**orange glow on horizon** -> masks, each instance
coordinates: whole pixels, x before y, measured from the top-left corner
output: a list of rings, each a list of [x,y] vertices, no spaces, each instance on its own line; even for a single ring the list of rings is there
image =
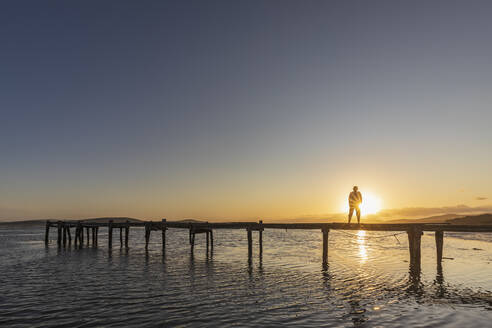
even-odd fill
[[[363,200],[361,205],[360,206],[361,211],[361,215],[374,214],[378,213],[382,208],[382,202],[381,198],[374,194],[370,192],[367,192],[361,191]],[[349,207],[348,202],[346,199],[341,209],[345,213],[349,211]]]

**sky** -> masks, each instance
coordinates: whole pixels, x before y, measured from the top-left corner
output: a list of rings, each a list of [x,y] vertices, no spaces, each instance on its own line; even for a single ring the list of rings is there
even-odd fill
[[[127,216],[151,219],[205,218],[234,219],[297,217],[340,212],[353,185],[358,185],[362,193],[379,196],[384,209],[417,208],[492,208],[492,127],[492,1],[66,1],[13,1],[0,3],[0,220],[39,218],[79,218],[99,216]]]

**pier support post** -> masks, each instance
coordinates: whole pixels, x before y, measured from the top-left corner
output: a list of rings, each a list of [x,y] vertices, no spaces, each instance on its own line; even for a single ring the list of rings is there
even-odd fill
[[[83,224],[81,221],[80,230],[80,234],[79,243],[81,247],[83,246],[84,242],[84,229]]]
[[[45,234],[45,244],[47,245],[49,242],[49,237],[50,221],[48,220],[46,221]]]
[[[421,237],[423,233],[419,227],[413,227],[407,231],[408,235],[409,244],[410,260],[410,267],[412,271],[419,272],[421,265]]]
[[[213,246],[214,248],[213,241],[213,231],[211,228],[209,234],[210,232],[210,235],[211,251],[213,251]]]
[[[95,237],[95,244],[97,247],[98,241],[98,233],[99,227],[97,227],[99,226],[95,227],[96,236]]]
[[[151,226],[152,222],[150,221],[149,221],[145,223],[145,248],[147,251],[150,238],[151,230]]]
[[[72,240],[70,228],[70,227],[69,223],[67,226],[68,242],[69,246],[71,246]]]
[[[67,239],[67,224],[65,223],[63,223],[63,246],[66,247]]]
[[[80,246],[82,246],[81,237],[81,232],[82,226],[80,221],[78,221],[76,227],[75,233],[75,237],[74,246],[77,246],[77,243]]]
[[[125,232],[125,248],[128,248],[129,246],[129,222],[127,219],[126,223]]]
[[[259,254],[261,258],[263,251],[263,247],[262,243],[263,239],[263,221],[261,220],[259,220]]]
[[[324,228],[322,229],[323,239],[323,263],[325,266],[328,262],[328,258],[327,260],[328,254],[328,238],[329,230],[328,228]]]
[[[112,241],[113,225],[113,220],[109,220],[108,225],[108,248],[112,248]]]
[[[120,227],[119,230],[120,244],[120,248],[124,247],[123,246],[123,227]]]
[[[166,232],[167,228],[166,223],[166,219],[162,219],[161,223],[162,235],[162,250],[165,251],[166,245]]]
[[[248,248],[248,259],[251,260],[252,256],[252,231],[250,227],[248,227],[247,230]]]
[[[96,242],[95,244],[96,235],[95,230],[96,232],[96,227],[92,227],[92,245],[95,246]]]
[[[88,246],[90,242],[90,228],[88,227],[86,227],[87,243]]]
[[[58,246],[61,246],[62,238],[62,225],[61,221],[58,221],[57,224],[57,242]]]
[[[438,267],[441,266],[442,262],[443,250],[443,231],[435,231],[435,237],[437,256],[437,263]]]

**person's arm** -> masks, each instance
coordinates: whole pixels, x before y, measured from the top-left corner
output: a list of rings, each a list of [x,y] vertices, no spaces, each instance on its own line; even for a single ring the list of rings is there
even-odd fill
[[[360,192],[358,192],[360,201],[361,204],[363,200],[362,197],[362,196]]]

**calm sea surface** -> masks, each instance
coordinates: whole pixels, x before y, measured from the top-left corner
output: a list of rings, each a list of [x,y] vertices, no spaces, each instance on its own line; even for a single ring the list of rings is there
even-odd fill
[[[422,237],[422,272],[420,277],[409,275],[407,236],[379,238],[389,233],[370,232],[366,233],[331,231],[329,238],[329,266],[324,268],[321,262],[322,234],[318,231],[265,230],[264,235],[264,252],[261,260],[257,254],[257,233],[253,233],[254,255],[252,263],[248,263],[246,231],[215,231],[213,254],[206,256],[204,235],[197,235],[194,255],[190,251],[187,231],[174,229],[168,230],[166,255],[162,255],[160,232],[153,232],[149,252],[144,252],[144,229],[131,228],[130,250],[120,249],[118,233],[114,236],[113,250],[108,252],[105,228],[100,230],[99,247],[59,248],[53,240],[47,248],[44,244],[44,227],[23,228],[0,226],[0,327],[168,327],[229,326],[252,327],[279,326],[327,327],[492,327],[492,245],[488,236],[478,236],[479,240],[473,240],[473,235],[445,235],[443,271],[437,271],[433,233]]]

